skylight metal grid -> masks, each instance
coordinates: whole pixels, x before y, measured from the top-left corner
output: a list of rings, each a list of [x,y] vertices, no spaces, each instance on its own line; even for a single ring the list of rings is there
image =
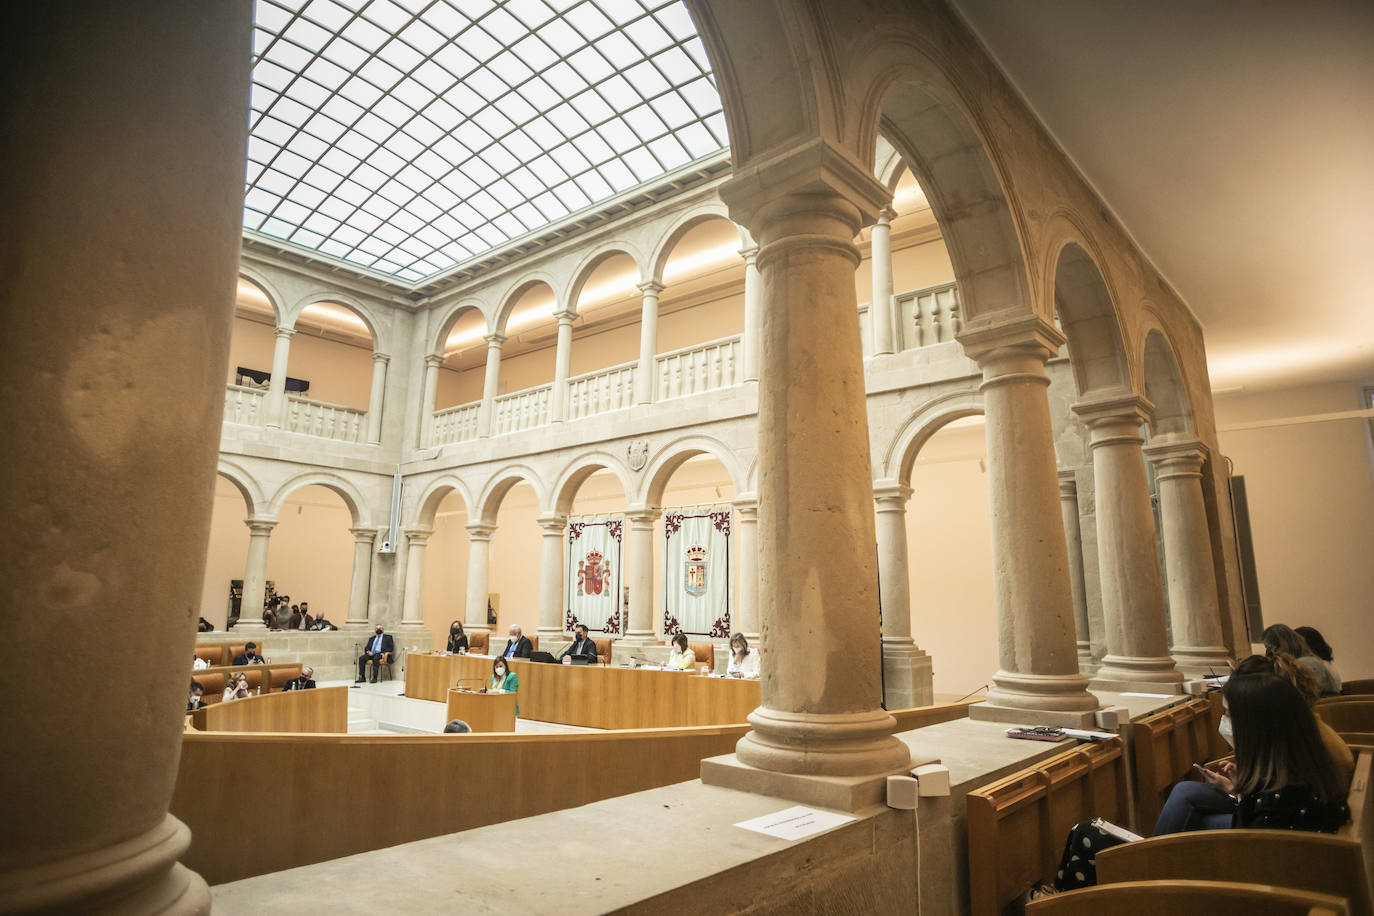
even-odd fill
[[[257,0],[244,227],[412,283],[426,280],[569,215],[717,153],[727,145],[724,119],[704,48],[682,3],[628,0]]]

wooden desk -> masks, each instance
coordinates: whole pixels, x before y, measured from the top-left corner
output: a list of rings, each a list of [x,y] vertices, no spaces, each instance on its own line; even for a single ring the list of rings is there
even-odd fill
[[[201,731],[239,732],[347,733],[348,717],[348,688],[339,686],[296,691],[284,691],[220,703],[201,708],[192,714],[194,727]]]
[[[485,694],[449,688],[447,700],[447,716],[449,720],[460,719],[467,723],[474,732],[515,732],[517,694]]]
[[[597,666],[551,665],[513,658],[510,669],[519,677],[519,704],[524,719],[605,729],[709,726],[742,723],[760,703],[760,681],[754,680],[702,677],[678,671]],[[406,696],[446,703],[449,689],[461,679],[471,679],[472,686],[485,686],[490,680],[492,657],[410,653],[406,662]]]

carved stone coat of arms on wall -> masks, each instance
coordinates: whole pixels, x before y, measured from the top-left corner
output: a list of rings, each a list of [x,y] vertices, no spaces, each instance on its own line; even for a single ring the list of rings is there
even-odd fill
[[[645,439],[637,439],[629,443],[626,453],[628,465],[632,470],[637,472],[643,469],[647,464],[649,452],[649,442]]]

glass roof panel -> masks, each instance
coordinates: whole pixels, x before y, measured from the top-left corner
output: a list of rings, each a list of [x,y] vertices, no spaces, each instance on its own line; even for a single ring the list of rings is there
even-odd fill
[[[720,152],[726,144],[723,114],[701,44],[681,0],[257,0],[244,227],[407,282],[421,282],[576,212]]]

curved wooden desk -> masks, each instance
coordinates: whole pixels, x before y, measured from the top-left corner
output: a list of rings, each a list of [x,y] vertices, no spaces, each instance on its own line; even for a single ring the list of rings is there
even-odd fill
[[[282,691],[225,702],[203,707],[192,714],[193,727],[200,731],[244,732],[346,733],[348,721],[348,688],[339,686],[304,690]]]

